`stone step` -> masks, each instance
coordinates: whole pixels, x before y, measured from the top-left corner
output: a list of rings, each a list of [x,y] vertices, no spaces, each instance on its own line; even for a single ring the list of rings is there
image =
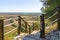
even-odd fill
[[[40,32],[35,33],[37,34],[32,34],[24,36],[23,38],[19,38],[19,40],[60,40],[60,37],[57,35],[60,35],[59,33],[60,33],[59,31],[53,31],[49,33],[44,37],[46,38],[39,38],[40,34]]]

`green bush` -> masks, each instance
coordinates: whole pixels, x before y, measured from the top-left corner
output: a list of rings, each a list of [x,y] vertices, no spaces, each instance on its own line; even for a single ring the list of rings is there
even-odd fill
[[[17,27],[17,25],[13,24],[12,25],[13,27]]]
[[[37,31],[40,27],[40,23],[36,22],[35,24],[34,22],[34,29],[37,29]]]

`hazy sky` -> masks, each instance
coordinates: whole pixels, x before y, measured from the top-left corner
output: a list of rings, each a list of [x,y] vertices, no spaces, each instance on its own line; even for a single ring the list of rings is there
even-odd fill
[[[0,12],[40,12],[40,8],[42,7],[42,2],[41,4],[40,0],[0,0]]]

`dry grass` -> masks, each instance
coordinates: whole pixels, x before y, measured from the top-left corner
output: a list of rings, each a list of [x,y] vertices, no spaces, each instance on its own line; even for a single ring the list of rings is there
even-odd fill
[[[46,29],[45,27],[45,32],[46,34],[52,31],[52,30],[56,30],[57,28],[57,23],[53,23],[55,24],[48,26],[50,27]]]
[[[5,33],[15,28],[12,26],[6,26],[8,27],[4,27],[4,33]]]
[[[13,40],[14,38],[17,34],[15,33],[17,33],[17,29],[15,30],[10,33],[6,35],[4,35],[4,40]]]

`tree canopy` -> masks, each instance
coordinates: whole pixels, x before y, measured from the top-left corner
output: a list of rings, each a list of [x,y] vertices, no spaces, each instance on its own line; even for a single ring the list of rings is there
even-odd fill
[[[42,7],[43,10],[41,10],[45,13],[48,13],[49,12],[59,5],[60,4],[60,0],[45,0],[47,1],[43,0],[44,2],[43,3],[45,7],[46,8]]]
[[[44,0],[42,1],[43,3],[43,7],[41,9],[42,12],[45,13],[45,19],[49,18],[51,16],[56,12],[55,8],[60,5],[60,0]],[[46,20],[47,22],[45,23],[49,23],[49,24],[56,19],[56,14],[55,16],[48,20]],[[53,9],[54,9],[54,10],[53,11]]]

